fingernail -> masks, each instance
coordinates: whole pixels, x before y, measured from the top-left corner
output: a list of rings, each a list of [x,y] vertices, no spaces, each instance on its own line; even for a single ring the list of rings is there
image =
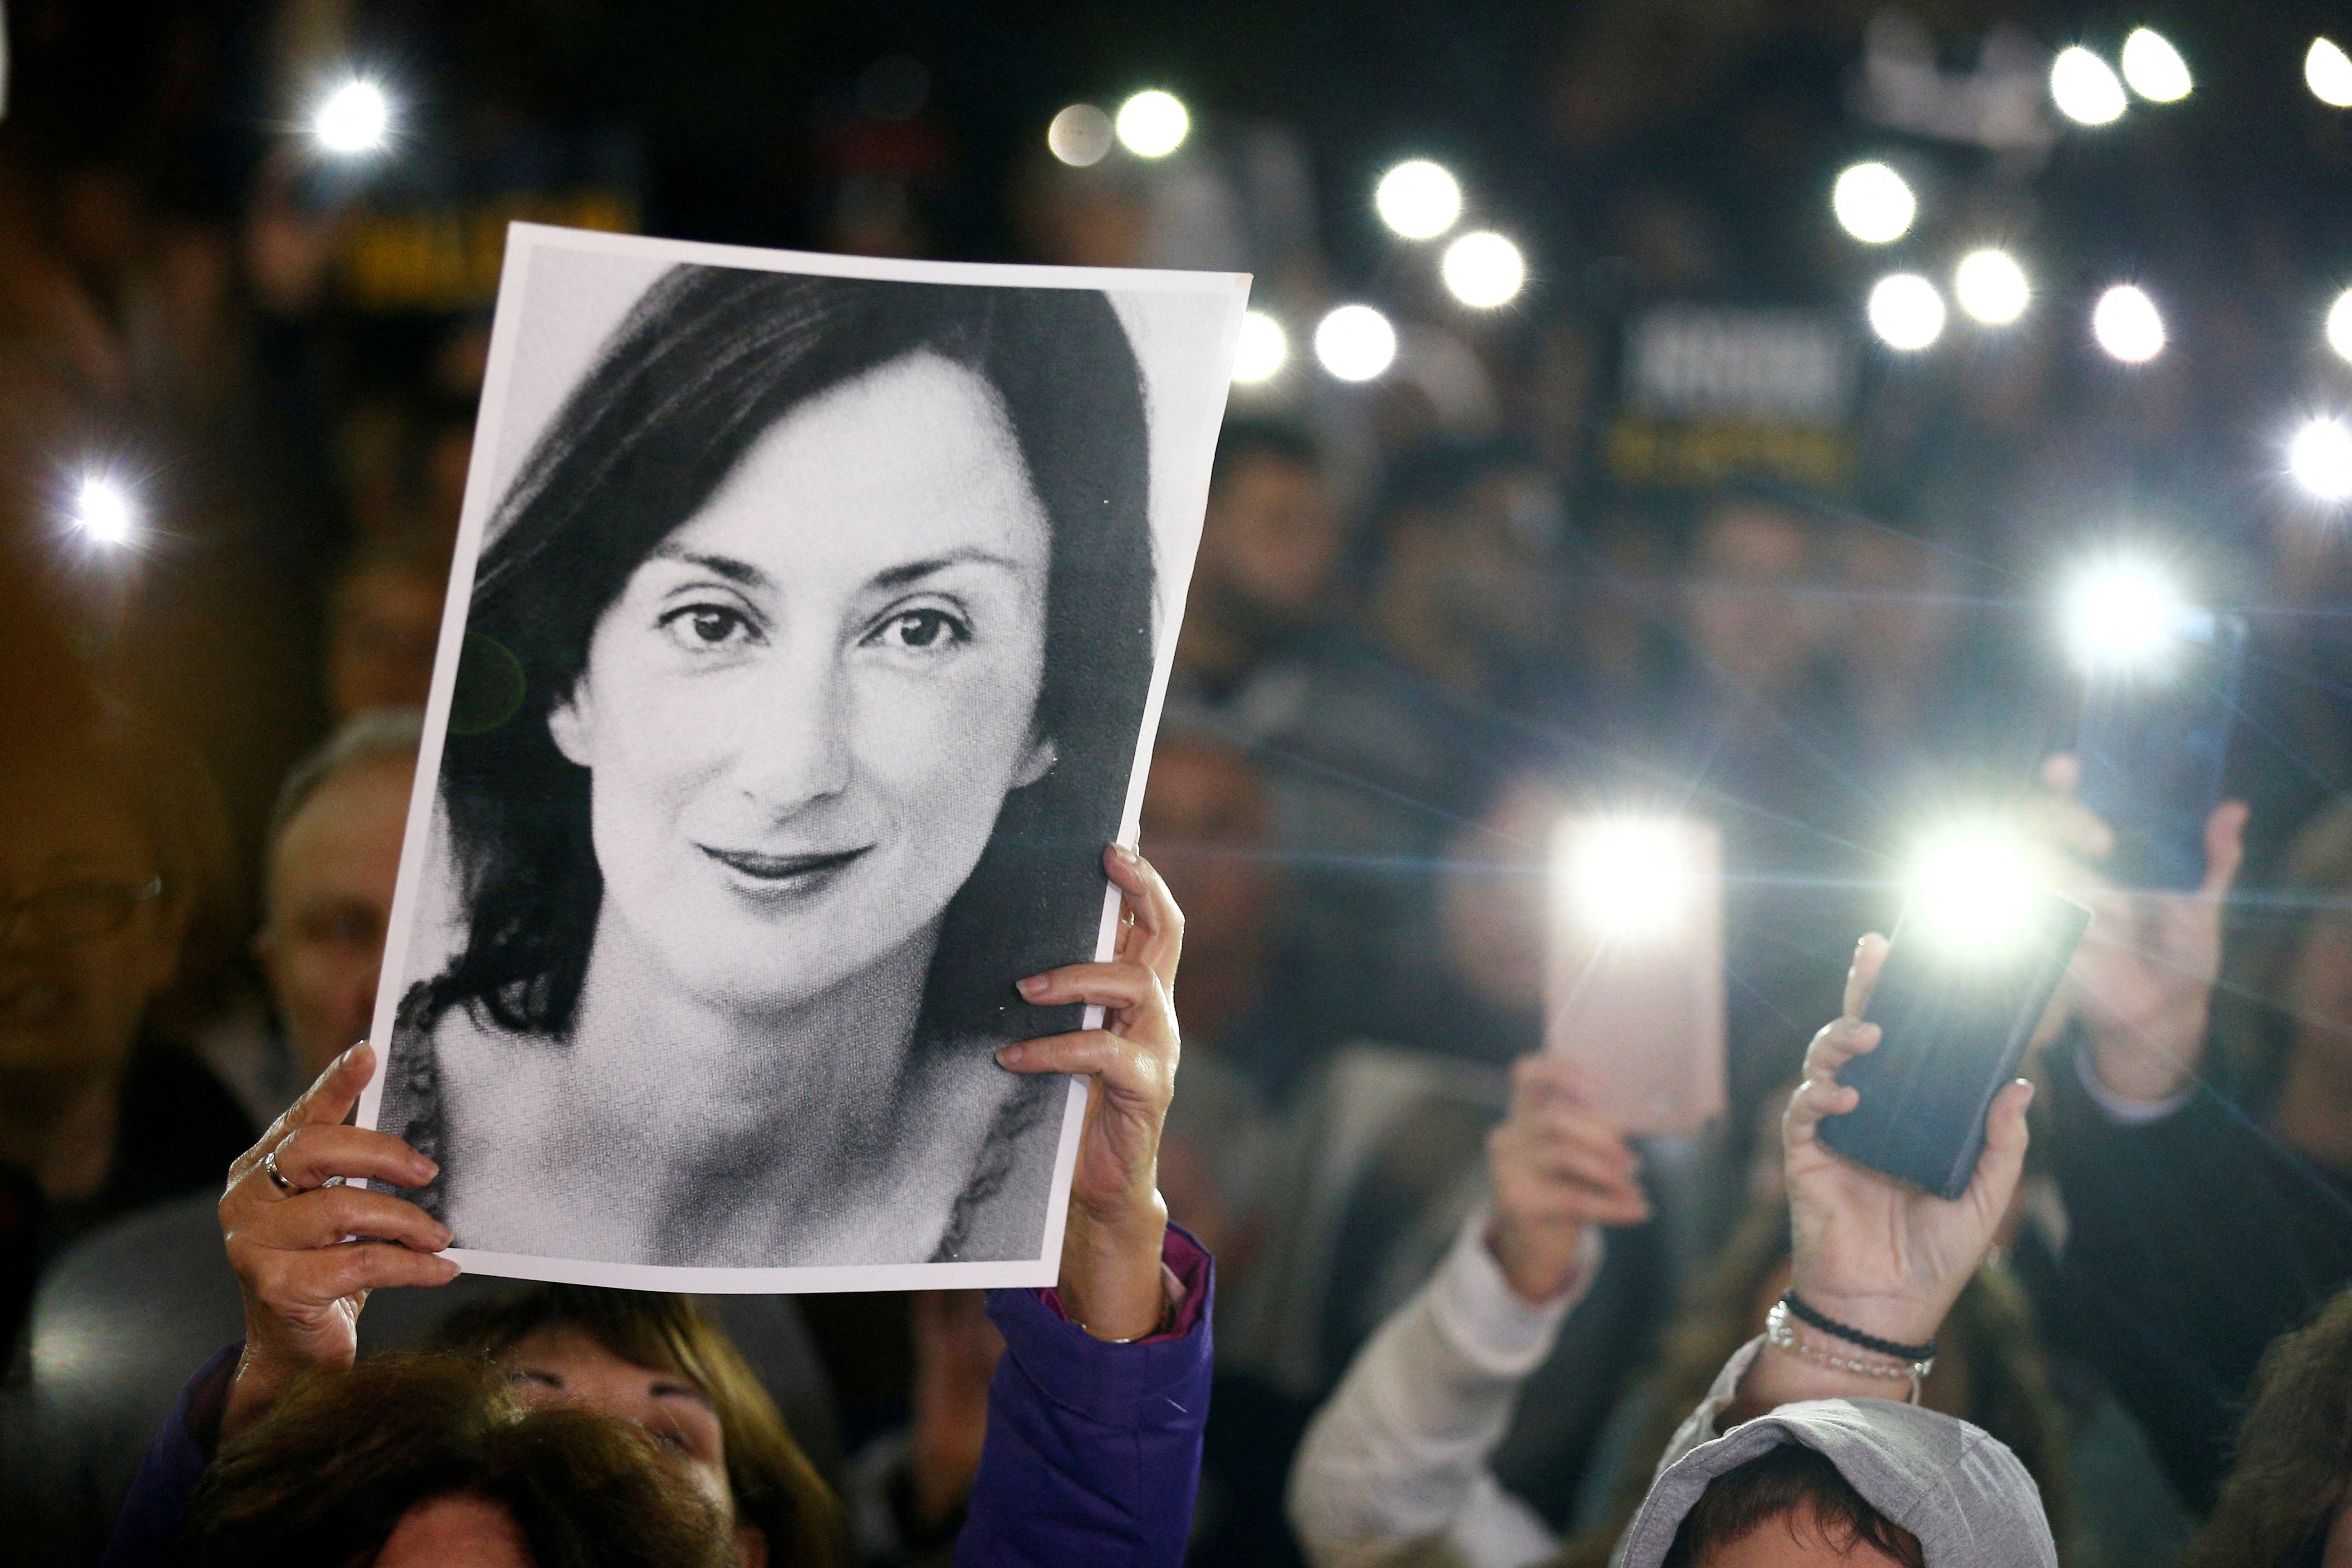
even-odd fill
[[[995,1058],[999,1064],[1009,1068],[1019,1065],[1025,1054],[1025,1047],[1018,1043],[1001,1047],[995,1054]]]
[[[1037,975],[1025,978],[1017,982],[1017,987],[1024,995],[1033,996],[1040,994],[1049,987],[1050,982],[1045,975]]]
[[[423,1181],[417,1184],[430,1182],[439,1174],[440,1168],[436,1163],[427,1158],[420,1158],[415,1168],[423,1173]]]
[[[1129,846],[1115,842],[1111,847],[1114,854],[1122,861],[1130,864],[1135,863],[1139,858],[1137,850]]]

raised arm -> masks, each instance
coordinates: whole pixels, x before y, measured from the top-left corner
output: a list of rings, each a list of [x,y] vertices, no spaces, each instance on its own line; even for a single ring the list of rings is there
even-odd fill
[[[1502,1490],[1488,1467],[1523,1381],[1550,1355],[1559,1324],[1599,1272],[1601,1226],[1641,1224],[1650,1212],[1636,1180],[1636,1159],[1616,1132],[1592,1113],[1591,1086],[1572,1063],[1537,1055],[1516,1064],[1511,1113],[1487,1142],[1492,1205],[1471,1219],[1435,1276],[1369,1341],[1311,1426],[1291,1474],[1287,1510],[1307,1555],[1320,1568],[1353,1568],[1385,1562],[1415,1542],[1438,1539],[1468,1568],[1515,1568],[1549,1558],[1559,1544],[1536,1512]]]
[[[1182,1561],[1198,1482],[1211,1369],[1212,1268],[1206,1254],[1169,1223],[1156,1184],[1157,1152],[1180,1055],[1172,991],[1181,943],[1182,918],[1160,875],[1131,850],[1114,845],[1104,862],[1125,903],[1118,946],[1112,962],[1067,966],[1022,983],[1023,994],[1038,1005],[1092,1004],[1105,1008],[1104,1027],[1007,1046],[998,1055],[1009,1071],[1076,1074],[1091,1080],[1055,1291],[994,1290],[988,1308],[1007,1345],[990,1389],[988,1431],[956,1559],[962,1565],[1125,1563],[1173,1568]]]

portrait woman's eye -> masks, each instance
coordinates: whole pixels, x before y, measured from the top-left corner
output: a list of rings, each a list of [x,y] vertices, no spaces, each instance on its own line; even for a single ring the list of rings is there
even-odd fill
[[[756,640],[757,629],[748,616],[734,607],[704,601],[676,607],[662,616],[658,624],[675,645],[688,652],[705,652],[740,646]]]
[[[898,609],[879,621],[866,639],[868,644],[890,649],[915,652],[935,652],[962,646],[972,640],[970,624],[950,610],[936,605],[919,605]]]

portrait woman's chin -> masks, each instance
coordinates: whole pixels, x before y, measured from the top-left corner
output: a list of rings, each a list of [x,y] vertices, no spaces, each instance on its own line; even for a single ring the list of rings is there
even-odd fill
[[[551,424],[509,491],[476,566],[459,691],[503,694],[449,736],[438,785],[467,923],[447,968],[405,993],[378,1119],[441,1164],[425,1201],[468,1248],[609,1262],[723,1268],[952,1261],[1039,1256],[1066,1086],[998,1069],[992,1049],[1032,1024],[1013,983],[1089,954],[1103,891],[1100,848],[1117,832],[1152,664],[1152,554],[1140,368],[1110,301],[1092,290],[926,286],[681,265],[647,290]]]

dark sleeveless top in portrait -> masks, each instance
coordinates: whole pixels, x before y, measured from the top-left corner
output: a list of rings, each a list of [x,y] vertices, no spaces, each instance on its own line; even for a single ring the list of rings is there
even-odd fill
[[[955,1200],[938,1247],[925,1258],[853,1258],[837,1261],[851,1264],[1034,1260],[1041,1249],[1054,1159],[1022,1158],[1029,1144],[1058,1127],[1066,1090],[1063,1077],[1024,1078],[997,1111],[973,1168]],[[452,1149],[441,1100],[436,1043],[425,1018],[432,987],[424,982],[409,988],[397,1013],[376,1127],[399,1138],[442,1167],[432,1182],[417,1189],[393,1189],[446,1223],[449,1172],[464,1161],[464,1149]],[[466,1247],[468,1240],[459,1233],[452,1246]],[[824,1267],[835,1260],[818,1260],[805,1266]]]

